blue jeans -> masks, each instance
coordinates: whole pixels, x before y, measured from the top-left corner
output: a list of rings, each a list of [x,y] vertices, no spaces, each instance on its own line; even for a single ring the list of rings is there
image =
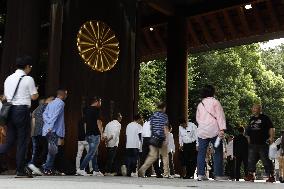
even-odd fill
[[[198,175],[202,175],[203,176],[205,175],[205,171],[206,163],[205,161],[207,150],[209,143],[210,142],[214,145],[217,135],[216,137],[204,139],[198,138],[199,143],[197,161],[197,167]],[[214,176],[223,176],[223,145],[221,141],[220,144],[217,149],[214,146],[214,151],[215,151],[213,156],[214,172]]]
[[[92,160],[92,163],[94,171],[98,172],[99,170],[97,160],[98,151],[98,147],[100,143],[100,135],[91,135],[86,137],[86,141],[88,142],[89,146],[89,151],[86,155],[80,166],[80,169],[83,170],[87,167],[90,161]]]
[[[48,143],[48,153],[47,157],[46,162],[43,166],[44,169],[47,170],[52,170],[54,166],[54,162],[57,152],[58,151],[54,149],[55,146],[53,145],[56,145],[56,149],[57,148],[59,136],[56,135],[56,133],[48,133],[46,136]]]
[[[43,162],[45,162],[47,155],[48,151],[47,150],[48,145],[47,142],[46,137],[42,136],[33,136],[32,139],[32,158],[30,162],[28,163],[33,164],[38,167],[41,166]]]

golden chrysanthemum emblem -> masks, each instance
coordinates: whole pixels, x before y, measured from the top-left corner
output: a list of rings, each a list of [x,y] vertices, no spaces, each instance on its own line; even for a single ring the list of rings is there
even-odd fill
[[[114,67],[118,60],[119,52],[119,42],[111,28],[105,23],[100,21],[88,21],[83,24],[80,29],[77,35],[77,45],[80,55],[86,64],[94,70],[102,72],[108,71]]]

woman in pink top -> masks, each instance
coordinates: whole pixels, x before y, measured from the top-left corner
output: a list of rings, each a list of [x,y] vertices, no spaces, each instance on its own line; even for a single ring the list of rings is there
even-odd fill
[[[214,144],[218,136],[222,139],[224,135],[224,131],[226,128],[226,124],[224,112],[222,107],[219,101],[214,98],[215,92],[215,88],[210,85],[206,85],[203,89],[201,94],[202,100],[199,104],[197,108],[196,116],[196,120],[198,124],[197,134],[199,143],[198,152],[197,162],[198,176],[198,181],[205,180],[209,180],[205,175],[205,168],[206,164],[205,161],[206,153],[208,146],[210,142]],[[223,175],[223,147],[222,142],[217,148],[213,147],[215,152],[213,157],[214,167],[214,173],[216,180],[221,179]]]

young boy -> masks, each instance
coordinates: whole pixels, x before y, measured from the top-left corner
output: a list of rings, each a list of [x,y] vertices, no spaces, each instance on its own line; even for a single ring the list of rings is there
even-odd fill
[[[169,124],[168,139],[168,151],[169,163],[170,175],[174,176],[175,174],[174,165],[173,158],[175,151],[175,146],[173,134],[171,133],[172,129],[172,128]]]
[[[244,127],[239,127],[238,130],[238,134],[235,138],[233,144],[233,153],[235,157],[236,161],[236,181],[239,181],[240,177],[240,169],[242,162],[244,166],[245,177],[248,173],[247,166],[248,168],[248,141],[246,137],[244,135]]]

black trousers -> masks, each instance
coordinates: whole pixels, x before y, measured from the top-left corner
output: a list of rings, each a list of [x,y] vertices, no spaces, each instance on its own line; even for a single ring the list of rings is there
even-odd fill
[[[240,178],[240,172],[241,164],[243,163],[245,175],[246,177],[248,174],[248,155],[246,154],[238,154],[240,155],[236,155],[236,160],[235,158],[236,164],[236,180],[239,180]]]
[[[193,177],[197,166],[197,155],[196,146],[196,142],[191,143],[183,144],[183,154],[184,164],[186,168],[186,176],[191,177]]]
[[[173,153],[171,152],[168,153],[169,163],[170,175],[175,175],[174,164],[173,157]]]
[[[227,177],[228,175],[230,179],[234,179],[235,177],[235,159],[232,159],[231,156],[229,156],[226,158],[227,162],[225,172]]]
[[[33,136],[32,139],[33,149],[32,150],[32,158],[30,162],[31,163],[37,166],[37,167],[41,167],[41,166],[46,160],[47,155],[48,151],[48,144],[46,138],[47,137],[41,136]]]
[[[272,161],[268,158],[269,147],[267,144],[263,145],[257,145],[251,144],[249,145],[248,160],[248,171],[251,172],[255,172],[256,170],[256,165],[260,158],[262,162],[263,163],[266,174],[268,174],[272,175],[274,172]]]
[[[116,155],[117,148],[116,146],[114,147],[107,147],[107,160],[105,168],[105,172],[107,173],[111,173],[115,170],[113,170],[113,165],[114,159]]]
[[[139,153],[139,149],[135,148],[127,148],[126,151],[127,158],[126,159],[127,175],[127,176],[131,176],[131,173],[135,173],[136,171],[138,161]]]
[[[25,106],[22,105],[18,106],[12,106],[9,113],[7,127],[7,132],[6,143],[0,146],[0,154],[6,154],[14,144],[17,139],[17,152],[16,157],[17,173],[24,173],[24,168],[26,164],[26,157],[28,142],[30,136],[31,122],[30,112],[29,107],[24,105]]]

